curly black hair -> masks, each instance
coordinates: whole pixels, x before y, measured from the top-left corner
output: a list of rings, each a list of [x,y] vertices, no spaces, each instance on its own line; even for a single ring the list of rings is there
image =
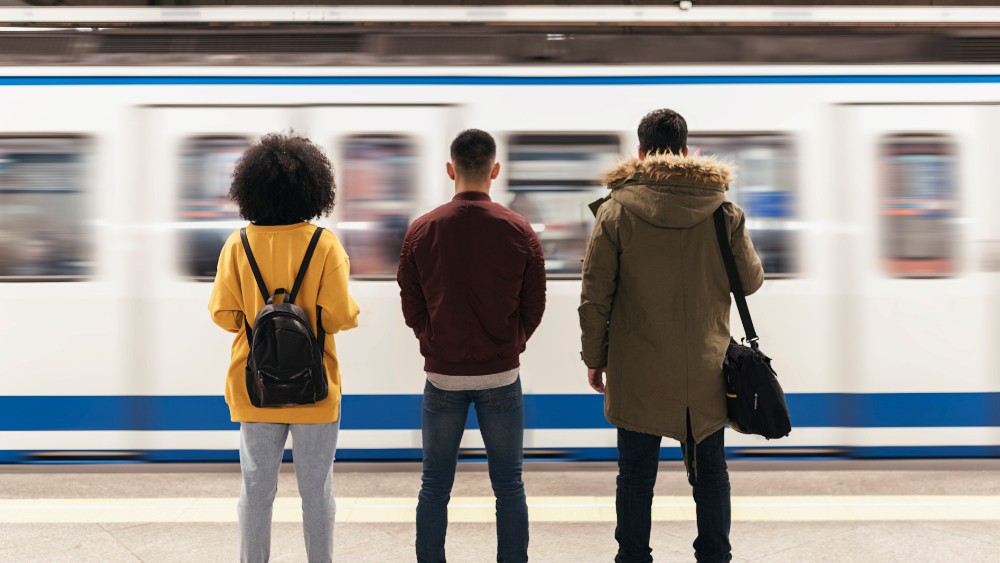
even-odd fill
[[[240,215],[251,222],[267,225],[291,224],[312,219],[329,213],[334,208],[336,189],[333,169],[329,160],[318,147],[307,138],[293,134],[270,133],[264,136],[245,151],[236,165],[229,196],[240,207]]]

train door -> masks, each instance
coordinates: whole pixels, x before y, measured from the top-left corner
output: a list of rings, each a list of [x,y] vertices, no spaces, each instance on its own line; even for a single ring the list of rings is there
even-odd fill
[[[212,325],[207,307],[220,249],[232,231],[245,224],[228,195],[233,168],[242,151],[264,132],[287,130],[292,124],[293,109],[276,107],[155,107],[142,110],[146,152],[141,183],[145,197],[143,215],[149,229],[144,233],[142,263],[136,268],[142,272],[144,369],[136,376],[144,380],[144,393],[165,401],[174,396],[220,396],[224,383],[233,336]],[[228,419],[224,412],[200,412],[201,402],[171,403],[184,411],[189,427],[204,429],[212,421]],[[191,444],[159,442],[148,446],[167,449],[189,449]],[[167,414],[171,411],[165,403],[151,412]],[[198,447],[212,447],[204,432]],[[149,429],[162,429],[158,420],[148,420]],[[232,449],[231,438],[216,447]]]
[[[877,455],[888,446],[969,446],[991,441],[989,428],[968,428],[956,433],[952,426],[986,426],[987,414],[974,412],[984,393],[998,390],[998,382],[987,356],[998,333],[989,304],[996,297],[997,275],[985,269],[978,253],[984,241],[997,240],[997,174],[988,167],[996,158],[989,154],[991,136],[999,133],[989,119],[997,110],[987,106],[937,105],[877,105],[840,106],[839,141],[843,163],[838,195],[830,199],[842,201],[840,215],[848,230],[846,271],[840,273],[852,303],[843,328],[849,336],[842,373],[855,393],[853,424],[859,428],[855,445],[860,455]]]
[[[395,278],[401,244],[409,224],[420,215],[451,199],[453,187],[445,172],[445,165],[449,158],[449,144],[457,132],[456,108],[448,106],[320,106],[304,108],[299,116],[302,131],[326,150],[336,169],[337,203],[330,225],[348,252],[351,262],[351,292],[362,312],[364,330],[348,331],[336,338],[344,376],[343,389],[346,394],[421,393],[422,360],[412,332],[403,321]],[[409,443],[395,447],[411,447]]]
[[[56,459],[66,455],[43,452],[63,452],[79,447],[78,436],[86,435],[91,450],[127,449],[121,435],[87,430],[119,429],[127,415],[127,405],[116,396],[128,391],[124,355],[116,343],[126,342],[128,279],[120,241],[122,223],[127,221],[128,196],[113,198],[118,177],[112,157],[119,139],[106,133],[106,124],[82,117],[77,109],[34,100],[22,109],[17,103],[7,104],[0,136],[0,284],[4,297],[0,303],[0,355],[5,365],[3,414],[0,418],[0,458],[3,462]],[[47,119],[38,116],[39,107],[52,107]]]

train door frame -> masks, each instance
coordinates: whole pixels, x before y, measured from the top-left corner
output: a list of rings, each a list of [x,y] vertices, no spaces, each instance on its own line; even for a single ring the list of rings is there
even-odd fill
[[[139,313],[143,328],[142,345],[144,369],[135,376],[142,379],[144,394],[156,396],[196,395],[219,396],[229,365],[229,351],[233,336],[213,326],[205,309],[211,292],[211,280],[193,280],[181,271],[178,214],[181,200],[180,161],[184,144],[191,139],[210,137],[244,137],[251,143],[264,133],[286,130],[291,126],[294,108],[287,106],[235,106],[185,105],[181,106],[146,106],[138,109],[141,118],[143,146],[158,148],[145,154],[137,181],[146,187],[141,216],[147,226],[138,244],[144,249],[138,269],[142,272],[142,306]],[[191,370],[192,357],[201,365]],[[147,421],[151,429],[157,429],[156,421]],[[243,221],[233,220],[232,229]],[[219,447],[230,448],[230,442]]]
[[[128,423],[128,404],[115,396],[136,391],[130,380],[127,360],[119,348],[129,343],[129,296],[132,291],[128,269],[130,249],[123,236],[128,236],[133,196],[121,180],[119,155],[128,153],[125,138],[125,122],[114,98],[84,89],[5,91],[1,97],[2,139],[69,140],[81,142],[80,152],[86,160],[83,182],[84,220],[90,239],[92,270],[86,274],[66,276],[17,276],[0,281],[5,296],[0,311],[0,333],[4,333],[2,348],[8,374],[20,374],[5,386],[4,396],[33,397],[38,401],[17,399],[9,404],[8,419],[18,423],[0,430],[4,445],[0,452],[35,452],[27,459],[49,459],[39,451],[65,451],[75,448],[83,438],[95,450],[129,450],[132,444],[120,433],[98,431]],[[58,408],[61,415],[53,418],[48,408]],[[61,431],[38,432],[39,427]],[[39,357],[45,358],[40,371]]]
[[[328,224],[340,238],[344,235],[338,224],[343,220],[351,186],[347,184],[344,172],[346,168],[345,145],[349,138],[369,136],[393,136],[411,140],[415,145],[417,178],[414,184],[415,199],[407,223],[451,199],[454,186],[445,173],[445,165],[450,159],[449,149],[451,141],[460,130],[462,106],[447,104],[324,104],[304,106],[298,116],[302,130],[315,142],[324,148],[337,169],[338,203]],[[356,394],[378,395],[405,389],[414,394],[421,394],[423,379],[414,375],[421,373],[423,363],[414,334],[405,324],[399,304],[399,291],[394,270],[391,274],[368,276],[352,272],[351,291],[361,310],[365,325],[378,328],[379,337],[373,337],[371,330],[346,332],[337,336],[340,362],[346,379],[345,389]],[[345,435],[347,447],[367,447],[360,443],[351,446],[351,437]]]
[[[996,428],[972,428],[975,416],[956,406],[983,393],[1000,390],[996,377],[990,375],[989,350],[998,330],[984,301],[997,302],[998,275],[983,269],[974,249],[989,239],[996,240],[1000,224],[991,213],[1000,201],[996,198],[997,176],[987,152],[990,140],[1000,129],[998,108],[985,104],[941,103],[872,103],[837,105],[839,154],[849,165],[840,168],[840,185],[845,191],[841,220],[848,226],[843,277],[851,304],[844,319],[848,337],[842,373],[853,379],[845,386],[856,392],[851,405],[856,455],[879,455],[884,447],[978,446],[998,443]],[[913,274],[890,263],[884,258],[886,238],[892,230],[885,218],[897,207],[904,213],[926,213],[920,209],[944,209],[938,220],[950,223],[955,234],[953,268],[946,270],[947,260],[912,268]],[[923,135],[929,148],[936,137],[952,147],[933,154],[902,155],[924,168],[923,182],[939,173],[955,178],[952,197],[896,199],[891,198],[887,147],[902,135]],[[955,203],[954,216],[947,217],[948,199]],[[923,187],[922,192],[934,192],[934,187]]]
[[[815,133],[821,130],[820,114],[809,117],[818,120],[813,125],[805,122],[797,127],[700,128],[689,130],[688,147],[699,154],[716,154],[723,161],[733,165],[735,179],[726,198],[739,203],[745,210],[747,226],[753,237],[757,227],[788,231],[791,235],[788,255],[793,267],[788,271],[776,275],[765,267],[765,282],[761,289],[748,298],[755,326],[761,337],[763,349],[774,356],[774,366],[786,394],[792,395],[792,435],[779,441],[769,441],[761,437],[729,431],[726,437],[727,450],[735,458],[840,456],[849,437],[840,425],[840,415],[829,406],[843,387],[835,367],[839,351],[834,346],[817,346],[817,342],[832,343],[838,337],[834,320],[837,308],[830,298],[835,292],[829,257],[834,256],[834,241],[825,235],[830,211],[826,204],[826,192],[820,189],[823,168],[826,164],[823,138]],[[777,183],[779,175],[793,183],[787,185],[756,182],[758,190],[748,189],[744,184],[753,172],[730,155],[713,150],[709,141],[754,150],[764,140],[765,147],[779,146],[786,150],[788,170],[770,172]],[[769,186],[773,191],[787,192],[789,213],[771,221],[745,196],[759,190],[760,187]],[[730,311],[730,333],[739,341],[744,332],[739,313],[734,305]]]

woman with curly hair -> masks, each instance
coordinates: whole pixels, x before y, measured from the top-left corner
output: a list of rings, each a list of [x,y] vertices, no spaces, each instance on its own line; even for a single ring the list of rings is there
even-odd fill
[[[238,507],[241,562],[263,562],[269,559],[272,508],[287,435],[291,432],[295,470],[302,502],[305,543],[309,563],[332,561],[335,502],[332,495],[332,466],[340,423],[340,372],[332,334],[357,326],[358,308],[348,292],[349,258],[335,235],[308,222],[333,210],[336,188],[331,165],[320,149],[307,139],[296,135],[268,134],[246,150],[236,165],[229,195],[250,225],[231,234],[221,252],[209,308],[214,323],[235,334],[225,391],[232,421],[240,423],[240,458],[243,481]],[[293,288],[300,269],[306,268],[293,301],[308,317],[308,330],[312,330],[315,345],[323,348],[312,357],[325,371],[325,397],[320,391],[303,400],[281,402],[281,406],[265,406],[257,380],[250,376],[258,356],[257,348],[248,363],[257,313],[271,300],[281,303],[282,288]],[[310,259],[304,260],[308,248],[314,248]],[[322,380],[311,384],[323,389]],[[253,260],[261,278],[255,276]]]

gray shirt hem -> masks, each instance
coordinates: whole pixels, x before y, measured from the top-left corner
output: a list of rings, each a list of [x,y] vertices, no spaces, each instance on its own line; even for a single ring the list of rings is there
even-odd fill
[[[446,375],[429,372],[425,372],[431,384],[441,390],[454,391],[483,390],[492,389],[513,384],[519,376],[519,367],[507,371],[493,374],[469,376],[457,375]]]

